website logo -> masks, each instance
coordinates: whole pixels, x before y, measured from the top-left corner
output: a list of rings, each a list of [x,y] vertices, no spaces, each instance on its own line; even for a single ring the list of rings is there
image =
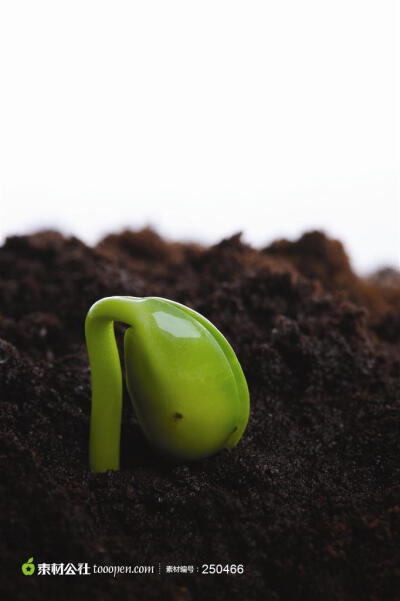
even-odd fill
[[[30,557],[27,562],[22,564],[21,568],[22,572],[25,576],[30,576],[34,574],[35,570],[35,565],[33,562],[33,557]]]

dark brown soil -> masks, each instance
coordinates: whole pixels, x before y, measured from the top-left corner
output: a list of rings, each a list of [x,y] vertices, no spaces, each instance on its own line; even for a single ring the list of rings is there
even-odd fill
[[[192,601],[333,600],[392,600],[400,597],[400,277],[389,269],[363,281],[354,274],[340,243],[313,231],[296,242],[280,241],[259,252],[246,246],[237,235],[211,248],[166,242],[151,231],[108,236],[95,249],[51,231],[7,240],[0,252],[0,370],[1,520],[2,598],[16,600],[71,599]],[[162,296],[185,303],[208,317],[227,337],[237,353],[248,380],[251,397],[251,419],[239,447],[196,463],[169,465],[152,453],[139,429],[127,396],[124,401],[121,471],[94,475],[88,470],[88,433],[90,409],[90,378],[83,329],[86,312],[94,301],[107,295]],[[33,555],[35,563],[83,562],[117,565],[161,564],[161,575],[23,576],[20,565]],[[244,575],[167,574],[167,565],[201,565],[205,563],[244,564]]]

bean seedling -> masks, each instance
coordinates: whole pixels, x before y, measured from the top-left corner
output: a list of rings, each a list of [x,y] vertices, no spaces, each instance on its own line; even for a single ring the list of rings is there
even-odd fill
[[[119,469],[121,413],[123,392],[121,367],[114,331],[114,321],[130,325],[124,336],[124,357],[127,388],[140,426],[150,443],[165,455],[186,460],[193,460],[211,455],[224,448],[231,449],[237,445],[247,425],[249,416],[249,393],[245,377],[234,351],[222,334],[204,317],[190,308],[173,301],[156,297],[141,298],[124,296],[102,298],[90,308],[86,318],[85,329],[92,379],[92,399],[89,452],[91,469],[95,472]]]

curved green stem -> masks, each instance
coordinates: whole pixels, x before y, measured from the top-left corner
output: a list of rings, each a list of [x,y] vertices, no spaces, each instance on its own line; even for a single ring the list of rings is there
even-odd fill
[[[95,303],[88,312],[85,323],[85,331],[91,371],[92,385],[92,401],[90,427],[90,437],[89,452],[91,469],[95,472],[102,472],[119,469],[121,416],[122,410],[122,375],[119,355],[114,332],[114,321],[123,322],[133,326],[135,317],[135,303],[139,302],[133,297],[116,297],[105,298]]]

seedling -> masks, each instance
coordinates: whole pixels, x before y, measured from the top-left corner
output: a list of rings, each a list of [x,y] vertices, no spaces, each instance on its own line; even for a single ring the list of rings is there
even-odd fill
[[[221,333],[205,318],[193,310],[174,301],[156,297],[141,298],[124,296],[102,298],[90,308],[86,318],[85,329],[92,379],[92,403],[90,429],[90,467],[95,472],[119,469],[121,412],[122,408],[122,376],[119,356],[114,333],[114,321],[126,323],[130,326],[124,334],[124,355],[127,388],[140,425],[149,442],[165,455],[186,460],[193,460],[211,455],[224,448],[231,449],[237,445],[247,425],[249,414],[249,393],[245,377],[234,351]]]

